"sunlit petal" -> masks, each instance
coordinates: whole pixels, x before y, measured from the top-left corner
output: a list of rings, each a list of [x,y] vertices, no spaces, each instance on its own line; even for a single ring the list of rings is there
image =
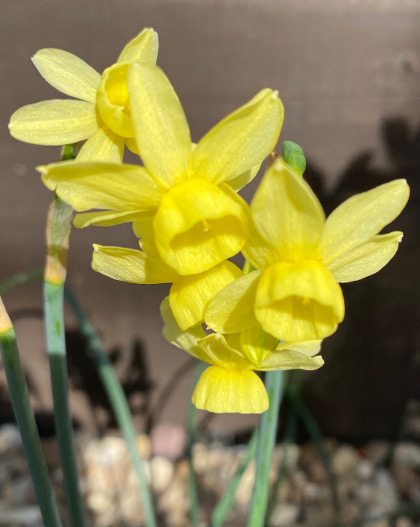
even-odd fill
[[[223,333],[235,333],[245,331],[258,324],[254,314],[254,304],[256,291],[258,282],[261,275],[260,271],[254,271],[243,276],[229,284],[218,293],[209,304],[205,314],[205,321],[208,326],[215,331]]]
[[[185,330],[203,321],[205,309],[212,298],[226,285],[242,275],[242,273],[239,268],[229,261],[224,261],[209,270],[199,274],[180,277],[172,286],[169,296],[169,300],[172,311],[181,329]]]
[[[73,100],[50,100],[24,106],[16,111],[12,116],[9,125],[10,134],[15,138],[30,143],[44,145],[61,145],[75,143],[89,137],[99,129],[94,105],[88,102]]]
[[[321,205],[307,183],[288,165],[281,159],[277,159],[267,171],[251,203],[251,210],[254,223],[258,232],[275,247],[282,260],[296,261],[311,256],[321,236],[325,217]]]
[[[113,279],[125,282],[144,284],[148,284],[169,283],[174,281],[177,277],[176,273],[156,257],[137,250],[117,247],[95,245],[92,262],[92,268],[98,272]]]
[[[192,154],[190,134],[184,111],[172,86],[167,78],[160,68],[142,63],[134,63],[130,68],[128,76],[128,86],[130,94],[130,104],[137,145],[145,165],[162,183],[171,184],[189,174]]]
[[[262,382],[254,372],[247,370],[231,370],[225,369],[215,366],[211,366],[202,374],[194,391],[192,399],[193,403],[197,408],[206,410],[217,413],[261,413],[268,409],[268,397],[264,386]]]
[[[246,104],[235,111],[221,121],[200,140],[193,154],[194,164],[194,171],[196,176],[216,183],[233,179],[261,164],[276,145],[283,121],[284,111],[282,103],[278,97],[277,93],[265,88]]]
[[[166,340],[172,344],[183,349],[190,354],[199,359],[201,355],[201,349],[197,342],[205,336],[205,332],[201,326],[197,326],[187,331],[182,331],[179,327],[174,317],[170,307],[168,297],[166,297],[162,302],[160,306],[160,312],[164,323],[163,334]]]
[[[32,57],[32,61],[44,79],[52,86],[61,92],[72,97],[93,103],[96,103],[96,92],[101,80],[101,75],[80,58],[68,52],[62,50],[49,48],[40,50]]]
[[[327,218],[320,247],[325,264],[328,265],[341,256],[365,242],[380,232],[383,228],[397,217],[405,206],[409,196],[409,188],[405,180],[399,179],[377,187],[369,191],[353,196],[343,203]]]
[[[319,368],[325,363],[321,356],[312,357],[303,353],[300,353],[296,351],[284,349],[286,350],[276,351],[269,355],[263,360],[258,368],[259,371],[282,370],[300,369],[309,370],[314,370]]]
[[[286,350],[295,351],[312,357],[317,354],[321,350],[322,340],[310,340],[312,341],[290,342],[280,342],[276,348],[277,351]]]
[[[121,163],[123,158],[124,148],[124,139],[113,133],[108,127],[104,126],[96,132],[85,142],[77,156],[77,162],[88,161],[100,161],[114,163]]]
[[[94,162],[80,163],[76,161],[69,161],[64,163],[57,163],[38,167],[45,185],[51,190],[55,190],[60,197],[78,211],[84,211],[95,208],[102,209],[110,209],[122,211],[134,211],[151,209],[157,206],[163,191],[154,181],[142,166]]]
[[[95,226],[105,227],[117,225],[134,221],[143,213],[140,211],[100,211],[98,212],[92,212],[76,214],[73,223],[77,228],[83,228],[94,225]]]
[[[159,46],[157,32],[150,28],[145,28],[125,46],[117,61],[118,63],[129,62],[143,62],[151,64],[155,64],[157,59]]]
[[[402,232],[394,232],[384,235],[378,235],[373,237],[367,242],[345,253],[340,257],[336,259],[328,266],[333,275],[338,282],[349,282],[359,280],[377,272],[385,266],[392,258],[396,253],[403,236]]]
[[[254,179],[258,172],[262,164],[259,164],[251,169],[246,171],[238,176],[226,182],[226,184],[230,187],[235,191],[239,191]]]

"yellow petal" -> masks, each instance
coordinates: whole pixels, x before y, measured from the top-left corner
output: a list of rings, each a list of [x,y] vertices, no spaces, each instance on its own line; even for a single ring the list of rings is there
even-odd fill
[[[86,139],[95,133],[98,129],[97,119],[94,105],[88,102],[73,100],[49,100],[25,106],[17,110],[12,116],[9,125],[10,134],[15,138],[30,143],[42,145],[58,145],[71,144]]]
[[[321,349],[322,340],[310,340],[312,341],[290,342],[280,342],[276,348],[277,351],[286,350],[295,351],[306,355],[311,357],[317,354]]]
[[[129,62],[143,62],[151,64],[155,64],[157,59],[159,46],[158,39],[158,34],[151,28],[145,28],[125,46],[117,61],[118,63]]]
[[[197,326],[186,331],[182,331],[179,327],[170,308],[168,296],[162,302],[160,306],[160,312],[164,323],[163,334],[164,338],[173,345],[178,347],[195,357],[201,360],[202,350],[200,346],[196,343],[205,336],[205,332],[201,326]]]
[[[257,369],[261,371],[284,370],[298,369],[309,370],[314,370],[319,368],[325,363],[321,356],[312,357],[308,355],[291,350],[286,349],[281,351],[276,351],[265,358]]]
[[[77,156],[77,162],[88,161],[98,161],[114,163],[121,163],[123,158],[124,148],[124,140],[112,132],[108,127],[105,126],[101,128],[88,139],[81,149]]]
[[[244,356],[241,352],[231,347],[224,336],[219,333],[211,333],[198,340],[197,344],[200,348],[200,359],[211,364],[224,368],[245,370],[248,369],[252,369],[252,364]]]
[[[199,409],[203,409],[217,413],[261,413],[268,409],[268,397],[264,386],[262,382],[254,372],[247,370],[231,370],[225,369],[215,366],[211,366],[203,372],[198,382],[193,394],[192,399],[193,404]]]
[[[368,241],[350,251],[345,253],[340,257],[335,259],[329,266],[330,271],[338,282],[349,282],[359,280],[377,272],[385,266],[392,258],[395,254],[402,239],[403,232],[393,232],[385,235],[378,235],[373,237]]]
[[[235,265],[228,261],[224,261],[209,270],[199,274],[179,277],[179,280],[175,281],[170,291],[169,298],[171,309],[181,329],[185,330],[203,321],[205,309],[212,298],[226,285],[242,275],[241,270]]]
[[[160,68],[142,63],[135,63],[130,68],[128,79],[128,84],[130,95],[130,104],[137,145],[146,168],[158,178],[162,183],[171,184],[188,175],[190,170],[192,152],[189,128],[183,109],[171,84]]]
[[[260,271],[254,271],[239,278],[222,289],[213,299],[208,306],[205,315],[205,323],[212,329],[217,332],[226,333],[237,333],[245,331],[258,324],[254,314],[254,304],[257,285],[261,275]]]
[[[276,145],[283,121],[284,111],[282,103],[278,97],[277,93],[269,89],[261,91],[247,103],[221,121],[200,140],[193,154],[194,170],[196,176],[216,183],[225,182],[238,176],[260,164],[266,158]]]
[[[122,137],[127,138],[134,138],[134,130],[132,121],[128,87],[127,84],[127,77],[130,65],[126,63],[122,64],[115,64],[104,71],[102,76],[102,80],[98,88],[97,95],[97,108],[101,118],[104,122],[113,132]]]
[[[344,317],[344,302],[341,289],[329,271],[319,262],[309,260],[296,264],[285,262],[280,262],[267,269],[262,275],[257,288],[255,304],[255,315],[264,330],[281,340],[290,341],[302,341],[320,339],[332,334]]]
[[[262,330],[261,326],[255,326],[247,331],[235,334],[239,336],[239,343],[240,349],[246,358],[250,360],[256,369],[257,369],[265,357],[272,354],[280,340]],[[228,337],[227,340],[230,342]]]
[[[117,225],[134,221],[143,213],[140,211],[122,211],[124,212],[116,211],[102,211],[98,212],[90,212],[77,214],[74,219],[73,224],[78,228],[84,228],[91,225],[105,227]]]
[[[43,181],[50,190],[55,190],[61,199],[67,202],[77,211],[85,211],[93,208],[126,211],[148,210],[156,207],[159,202],[162,191],[142,166],[94,162],[80,163],[76,161],[69,161],[64,163],[56,163],[36,168],[41,172]]]
[[[262,271],[280,259],[281,259],[281,255],[276,247],[262,236],[259,233],[251,216],[248,227],[249,229],[249,235],[246,243],[242,250],[242,252],[245,258],[254,268]]]
[[[377,187],[369,191],[351,197],[334,210],[326,221],[320,248],[325,264],[328,265],[345,253],[368,241],[373,236],[379,233],[383,228],[397,217],[405,206],[409,196],[409,188],[405,180],[400,179]]]
[[[311,257],[321,236],[324,220],[324,215],[321,205],[307,183],[287,164],[281,159],[277,159],[267,171],[251,203],[251,212],[255,226],[260,235],[275,246],[282,260],[296,261],[306,258]]]
[[[116,280],[133,283],[150,284],[169,283],[176,279],[176,274],[159,259],[153,256],[137,250],[118,247],[102,246],[94,244],[94,250],[92,262],[92,268],[96,271],[104,275]]]
[[[101,75],[80,58],[68,52],[57,49],[49,48],[40,50],[32,57],[32,61],[44,79],[52,86],[61,92],[72,97],[95,104],[96,100],[96,92],[101,80]]]
[[[185,275],[203,272],[239,252],[245,243],[248,232],[248,224],[247,205],[235,192],[225,185],[217,186],[204,180],[191,179],[180,185],[175,186],[163,196],[153,223],[154,237],[157,248],[162,258],[180,274]]]
[[[246,171],[238,176],[226,182],[233,190],[237,192],[243,188],[254,179],[258,172],[262,164],[259,164],[251,169]]]
[[[125,144],[130,151],[137,155],[139,155],[139,151],[137,147],[137,144],[134,138],[125,138]]]

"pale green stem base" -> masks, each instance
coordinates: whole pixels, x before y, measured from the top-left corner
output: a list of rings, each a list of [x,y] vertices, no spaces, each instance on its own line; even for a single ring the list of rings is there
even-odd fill
[[[5,371],[11,400],[14,412],[21,436],[24,450],[44,524],[47,527],[61,527],[62,523],[60,519],[51,487],[46,466],[41,447],[38,431],[30,402],[25,378],[23,372],[17,347],[14,331],[10,331],[0,336],[0,343],[3,366]]]

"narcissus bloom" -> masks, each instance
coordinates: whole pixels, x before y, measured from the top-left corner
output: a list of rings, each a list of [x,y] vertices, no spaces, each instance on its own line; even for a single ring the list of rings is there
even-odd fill
[[[206,334],[200,325],[185,332],[181,331],[173,316],[167,298],[161,303],[161,314],[165,324],[163,334],[168,341],[186,351],[193,356],[211,365],[201,376],[194,391],[192,401],[197,408],[215,412],[261,413],[268,409],[268,398],[264,385],[254,370],[263,371],[298,369],[315,370],[322,366],[324,362],[320,356],[314,356],[320,349],[320,341],[300,343],[279,343],[279,340],[257,328],[238,334],[226,336],[219,333]]]
[[[70,53],[57,49],[43,49],[37,52],[32,60],[39,72],[49,84],[61,92],[76,99],[54,100],[44,101],[22,107],[12,115],[9,125],[11,135],[19,140],[40,145],[62,145],[74,143],[88,139],[78,155],[78,161],[97,160],[121,162],[125,144],[136,152],[127,85],[127,75],[130,64],[136,61],[152,64],[156,63],[158,51],[158,34],[152,29],[145,29],[126,45],[115,64],[105,70],[102,76],[81,59]]]
[[[134,222],[141,232],[144,223],[151,226],[153,242],[158,254],[165,264],[182,276],[203,273],[242,250],[248,235],[248,206],[235,192],[253,178],[262,162],[276,144],[283,120],[283,106],[276,93],[268,89],[263,90],[247,103],[221,121],[201,139],[195,147],[191,144],[190,132],[182,107],[169,81],[159,67],[136,62],[130,68],[128,75],[128,86],[130,94],[130,105],[136,141],[145,167],[124,164],[67,162],[40,167],[45,184],[76,210],[104,209],[106,210],[79,215],[74,224],[80,227],[92,224],[109,225],[125,222]],[[142,258],[147,259],[147,249],[145,253]]]
[[[304,179],[282,160],[277,159],[265,175],[251,204],[251,237],[242,252],[256,270],[227,285],[210,303],[205,316],[206,323],[215,331],[230,333],[258,324],[269,334],[286,341],[300,341],[325,338],[333,333],[344,316],[344,301],[339,282],[356,281],[379,271],[394,255],[402,238],[401,232],[377,235],[383,228],[400,214],[408,199],[409,189],[406,180],[396,180],[350,198],[338,207],[326,220],[320,203]]]

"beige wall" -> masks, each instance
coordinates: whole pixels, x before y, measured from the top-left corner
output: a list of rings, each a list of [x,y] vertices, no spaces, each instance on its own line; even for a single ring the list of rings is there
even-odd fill
[[[8,136],[7,123],[12,112],[23,104],[61,96],[44,82],[30,62],[30,56],[41,47],[56,47],[73,52],[100,71],[113,62],[124,44],[145,26],[155,27],[160,37],[159,64],[164,68],[184,105],[196,140],[224,115],[244,102],[265,86],[278,89],[287,113],[281,140],[291,139],[302,145],[311,164],[308,179],[331,190],[338,185],[340,199],[396,176],[407,177],[414,188],[414,199],[399,225],[408,231],[398,258],[381,277],[344,289],[349,298],[347,320],[340,332],[325,344],[326,366],[319,372],[311,374],[306,393],[326,431],[343,435],[388,434],[394,429],[405,398],[415,395],[420,383],[419,362],[414,353],[418,337],[419,280],[416,274],[418,223],[419,140],[390,119],[401,119],[409,129],[418,130],[420,123],[420,3],[406,0],[372,1],[344,0],[79,0],[68,2],[53,0],[2,0],[0,23],[0,76],[2,83],[0,106],[0,155],[2,186],[0,192],[0,278],[42,264],[45,215],[51,195],[42,185],[34,166],[58,159],[58,150],[19,143]],[[107,348],[118,345],[127,353],[134,338],[143,338],[155,386],[154,399],[175,368],[187,357],[163,342],[157,308],[166,288],[135,286],[113,282],[90,271],[91,242],[130,246],[136,243],[128,227],[109,229],[89,229],[73,232],[69,268],[69,282],[100,330]],[[27,365],[42,370],[43,344],[41,324],[24,318],[16,323]],[[13,313],[24,308],[41,308],[40,293],[35,285],[10,294],[4,299]],[[182,422],[189,379],[184,379],[162,418]],[[214,428],[238,427],[254,421],[250,418],[235,419],[220,417],[213,420]],[[371,165],[363,158],[345,172],[362,152],[373,151]],[[39,406],[46,406],[45,383],[40,382]],[[385,416],[377,419],[377,408],[386,408]],[[327,207],[333,203],[323,192]],[[385,132],[389,146],[385,149],[383,139]]]

